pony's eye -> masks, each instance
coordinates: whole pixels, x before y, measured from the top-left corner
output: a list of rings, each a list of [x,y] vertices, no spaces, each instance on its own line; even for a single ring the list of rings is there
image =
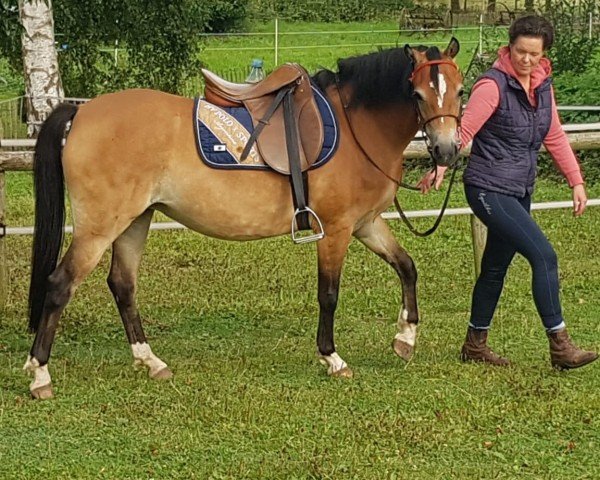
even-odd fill
[[[458,97],[462,97],[464,94],[464,89],[460,89],[458,92]]]
[[[417,92],[419,91],[414,91],[413,94],[413,98],[418,101],[423,101],[424,99],[424,98],[421,93]]]

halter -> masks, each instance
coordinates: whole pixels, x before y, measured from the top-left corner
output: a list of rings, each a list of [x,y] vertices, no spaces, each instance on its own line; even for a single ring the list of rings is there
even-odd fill
[[[420,108],[418,101],[415,104],[415,108],[419,124],[421,124],[424,141],[428,151],[437,167],[437,163],[432,153],[431,141],[427,133],[427,129],[426,128],[429,123],[439,118],[448,117],[455,119],[457,126],[457,130],[460,131],[462,111],[462,106],[460,109],[458,115],[451,113],[444,113],[437,115],[435,115],[425,120]],[[409,80],[414,87],[413,81],[416,74],[425,67],[430,67],[443,64],[449,65],[458,70],[458,66],[453,61],[440,59],[441,60],[430,60],[422,63],[415,67],[409,78]]]
[[[339,81],[339,77],[335,73],[335,82],[342,109],[351,134],[364,157],[382,174],[389,180],[396,184],[399,187],[403,187],[411,190],[420,191],[418,187],[411,186],[400,180],[393,178],[380,167],[363,148],[355,134],[350,119],[348,110],[348,105],[343,98]],[[422,232],[417,231],[410,221],[409,221],[401,207],[397,198],[397,193],[394,194],[394,205],[403,221],[414,235],[421,237],[426,237],[435,232],[441,222],[449,201],[451,192],[455,177],[456,171],[461,167],[460,162],[457,162],[454,167],[447,192],[438,217],[431,228],[426,231]],[[437,176],[437,163],[432,154],[432,149],[426,142],[428,151],[432,160],[434,167],[433,169]],[[455,63],[447,61],[434,61],[437,63]],[[417,108],[417,114],[419,121],[421,117]],[[451,116],[449,115],[439,115],[442,116]]]

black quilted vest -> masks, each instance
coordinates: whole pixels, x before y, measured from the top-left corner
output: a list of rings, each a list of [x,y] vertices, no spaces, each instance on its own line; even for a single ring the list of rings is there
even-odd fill
[[[469,162],[463,176],[464,183],[489,190],[519,197],[532,193],[537,172],[537,161],[539,149],[550,128],[552,116],[552,106],[551,77],[547,78],[535,91],[538,107],[533,107],[528,100],[527,95],[520,83],[514,78],[493,67],[479,78],[492,78],[498,85],[500,96],[499,106],[493,114],[474,137]]]

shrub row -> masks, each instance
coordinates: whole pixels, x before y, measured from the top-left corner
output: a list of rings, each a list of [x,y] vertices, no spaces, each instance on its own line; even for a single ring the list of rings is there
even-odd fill
[[[261,17],[270,18],[278,17],[293,21],[328,22],[344,21],[353,22],[366,21],[383,18],[390,18],[390,16],[399,15],[402,10],[413,5],[412,0],[297,0],[293,2],[285,0],[252,0],[251,4],[256,14]]]

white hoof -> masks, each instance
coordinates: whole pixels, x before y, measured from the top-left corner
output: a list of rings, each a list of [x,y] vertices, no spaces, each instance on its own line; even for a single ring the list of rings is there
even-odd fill
[[[394,352],[400,357],[407,361],[411,359],[413,355],[415,347],[417,334],[417,324],[407,322],[408,312],[404,309],[398,319],[398,327],[399,331],[395,336],[392,345]]]
[[[51,384],[51,377],[48,369],[48,365],[40,366],[39,361],[33,357],[29,356],[23,368],[26,373],[33,375],[34,379],[30,385],[30,390],[31,394],[34,399],[47,399],[53,396]]]
[[[169,368],[167,367],[166,367],[156,372],[149,371],[149,376],[154,380],[160,381],[169,380],[173,378],[173,374]]]
[[[395,338],[392,343],[392,347],[396,355],[405,360],[405,361],[409,361],[412,357],[414,353],[414,346],[410,345],[402,340]]]
[[[334,372],[330,374],[331,377],[336,378],[353,378],[353,372],[350,368],[346,366],[340,370]]]
[[[148,368],[150,378],[160,380],[170,379],[173,375],[166,363],[156,356],[153,353],[150,347],[147,343],[136,343],[131,346],[134,359],[134,366],[144,366]]]
[[[51,384],[48,384],[41,387],[33,389],[30,389],[31,395],[33,399],[40,400],[44,400],[49,399],[54,397],[53,392]]]
[[[353,376],[352,370],[348,366],[344,360],[335,352],[330,355],[321,355],[318,351],[317,353],[320,363],[328,367],[327,372],[328,375],[333,377],[350,378]]]

